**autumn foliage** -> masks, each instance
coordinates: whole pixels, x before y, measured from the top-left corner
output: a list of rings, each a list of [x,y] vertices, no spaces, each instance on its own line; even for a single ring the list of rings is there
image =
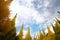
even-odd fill
[[[60,19],[59,21],[56,17],[54,21],[56,22],[55,23],[54,25],[52,22],[52,27],[54,32],[51,31],[47,23],[46,27],[48,31],[47,35],[44,30],[41,31],[37,34],[39,35],[34,35],[34,37],[33,39],[30,33],[30,27],[29,25],[27,33],[24,39],[23,36],[24,36],[23,33],[24,25],[23,23],[20,31],[18,35],[16,35],[16,30],[15,23],[17,15],[14,16],[12,20],[11,21],[9,17],[10,11],[9,10],[9,6],[12,1],[13,0],[0,0],[0,40],[60,40]]]

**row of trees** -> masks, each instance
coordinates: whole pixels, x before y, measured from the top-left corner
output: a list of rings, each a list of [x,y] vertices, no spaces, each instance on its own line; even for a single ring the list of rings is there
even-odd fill
[[[60,40],[60,22],[56,17],[55,20],[56,18],[54,26],[52,23],[52,27],[54,32],[51,31],[48,25],[46,25],[48,31],[47,35],[44,31],[43,29],[42,32],[38,33],[40,34],[38,35],[33,39],[36,40]]]
[[[12,1],[13,0],[5,0],[7,1],[3,0],[0,0],[0,40],[32,40],[32,36],[31,38],[30,32],[30,28],[28,26],[28,31],[24,39],[23,36],[23,29],[24,25],[22,23],[22,27],[18,35],[16,35],[16,33],[15,22],[17,14],[14,16],[12,20],[9,18],[10,10],[9,12],[9,7],[8,7]],[[54,33],[52,32],[51,31],[48,25],[46,25],[48,30],[48,31],[47,35],[44,31],[45,30],[40,31],[40,33],[33,38],[33,40],[60,40],[60,22],[56,17],[55,20],[56,18],[54,26],[52,23],[52,27],[54,31]]]
[[[18,40],[32,40],[32,38],[30,34],[30,27],[28,27],[28,31],[25,37],[26,38],[23,38],[24,34],[23,36],[23,29],[24,25],[23,23],[20,31],[18,35],[16,36],[18,36]]]
[[[40,31],[37,35],[33,35],[36,37],[32,38],[30,35],[30,28],[28,26],[28,31],[26,36],[25,37],[24,39],[23,36],[23,25],[22,23],[22,27],[18,35],[17,35],[19,39],[20,40],[60,40],[60,19],[59,21],[56,17],[55,20],[55,24],[53,24],[55,25],[51,24],[54,32],[51,31],[48,25],[46,25],[46,27],[48,31],[47,35],[44,30]]]

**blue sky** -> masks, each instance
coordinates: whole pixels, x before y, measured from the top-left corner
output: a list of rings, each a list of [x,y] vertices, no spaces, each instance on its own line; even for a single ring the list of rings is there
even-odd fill
[[[45,31],[46,30],[46,26],[45,28],[46,24],[48,24],[50,26],[50,22],[54,23],[53,22],[54,17],[58,17],[59,19],[60,14],[57,13],[57,11],[60,11],[60,0],[13,0],[13,1],[10,6],[11,14],[10,13],[10,18],[14,18],[12,17],[17,13],[16,25],[17,33],[18,33],[21,27],[23,22],[24,22],[24,35],[27,34],[25,32],[27,32],[28,25],[30,25],[31,33],[31,35],[35,34],[41,30],[42,30],[42,27]],[[50,28],[51,28],[52,27],[50,27]]]

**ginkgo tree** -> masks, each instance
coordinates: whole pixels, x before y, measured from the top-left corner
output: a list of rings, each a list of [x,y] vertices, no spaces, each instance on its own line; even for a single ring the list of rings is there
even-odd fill
[[[12,1],[13,0],[0,0],[0,40],[15,40],[16,35],[16,31],[15,24],[16,14],[12,20],[10,20],[9,16],[10,12],[9,8],[10,4]]]
[[[28,31],[25,37],[25,40],[32,40],[30,33],[30,25],[28,28]]]
[[[6,34],[7,36],[7,40],[11,40],[9,39],[14,40],[15,40],[16,35],[16,31],[15,24],[17,13],[11,21],[11,30]]]
[[[56,17],[55,19],[55,24],[53,25],[52,26],[55,33],[55,38],[56,40],[60,40],[60,22]]]
[[[23,30],[24,24],[22,24],[22,26],[18,35],[19,40],[23,40]]]

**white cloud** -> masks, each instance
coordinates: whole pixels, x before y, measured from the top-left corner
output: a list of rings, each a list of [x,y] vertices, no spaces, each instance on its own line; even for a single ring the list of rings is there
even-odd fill
[[[44,7],[48,7],[51,1],[52,0],[44,0]]]
[[[42,4],[40,4],[36,6],[38,7],[36,8],[41,8],[42,6]]]
[[[38,23],[41,23],[45,21],[45,18],[38,13],[33,13],[32,15],[34,20]]]
[[[34,0],[18,0],[20,1],[20,5],[25,5],[27,7],[32,7],[33,6],[32,1]]]
[[[49,13],[46,9],[46,12],[45,10],[43,16],[46,17],[50,17],[51,16],[50,11]]]
[[[29,4],[31,4],[30,8],[25,6],[25,5],[20,5],[18,2],[14,1],[13,1],[11,6],[10,7],[10,11],[11,9],[13,14],[13,15],[10,16],[12,17],[10,18],[14,17],[12,16],[15,15],[15,13],[19,14],[17,16],[16,26],[17,25],[23,24],[21,23],[24,22],[26,24],[32,21],[32,20],[36,21],[37,24],[42,23],[48,19],[44,18],[50,16],[50,13],[47,11],[46,11],[45,7],[44,10],[43,14],[38,13],[38,11],[33,8],[31,8],[32,4],[31,2],[34,0],[19,0],[23,3],[23,2],[27,2],[27,4],[31,3]],[[47,2],[47,0],[45,1]],[[47,4],[48,4],[49,3],[47,3]],[[28,6],[30,5],[27,5]]]
[[[13,12],[15,12],[12,14],[17,13],[18,14],[17,19],[16,23],[17,21],[17,26],[19,22],[19,26],[22,22],[28,23],[30,23],[28,22],[32,20],[31,19],[35,20],[37,23],[41,23],[45,21],[43,16],[42,16],[37,12],[39,11],[37,11],[33,8],[29,8],[23,5],[20,5],[16,2],[15,4],[14,1],[10,7],[12,11]]]

